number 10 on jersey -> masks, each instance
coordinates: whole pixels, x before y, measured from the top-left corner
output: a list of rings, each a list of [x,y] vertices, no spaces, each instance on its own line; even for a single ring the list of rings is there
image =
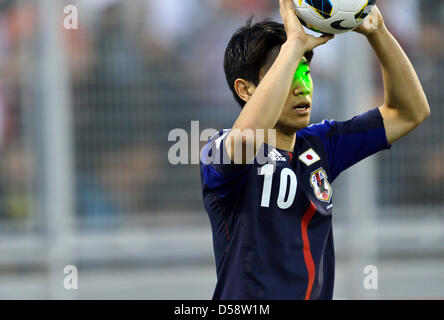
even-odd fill
[[[297,187],[297,179],[296,175],[292,170],[288,168],[283,168],[280,174],[280,178],[279,193],[277,201],[277,206],[281,209],[286,209],[290,208],[294,201],[296,195]],[[270,205],[272,185],[273,185],[274,165],[272,164],[268,164],[261,167],[259,175],[263,175],[264,177],[263,191],[262,194],[261,207],[266,207],[267,209]],[[287,188],[289,190],[288,195],[286,198],[287,193]],[[289,189],[288,187],[288,183],[290,183]]]

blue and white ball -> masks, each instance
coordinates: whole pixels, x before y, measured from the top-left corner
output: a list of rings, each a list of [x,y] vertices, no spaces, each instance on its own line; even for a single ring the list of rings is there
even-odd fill
[[[313,31],[329,34],[339,34],[353,30],[361,24],[375,6],[376,0],[293,0],[294,7],[297,15],[300,19],[302,24]]]

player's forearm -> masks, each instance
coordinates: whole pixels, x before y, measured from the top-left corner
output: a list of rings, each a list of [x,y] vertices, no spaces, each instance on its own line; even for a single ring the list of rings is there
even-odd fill
[[[283,44],[276,60],[256,89],[250,99],[244,107],[232,129],[250,129],[254,130],[259,129],[270,129],[274,128],[281,114],[289,92],[294,74],[304,54],[304,50],[301,44],[296,41],[290,41]]]
[[[415,123],[420,123],[429,115],[430,111],[426,96],[416,73],[409,59],[397,41],[384,25],[381,30],[370,35],[368,39],[376,54],[381,64],[383,74],[385,95],[385,106],[390,109],[396,110],[399,116]]]

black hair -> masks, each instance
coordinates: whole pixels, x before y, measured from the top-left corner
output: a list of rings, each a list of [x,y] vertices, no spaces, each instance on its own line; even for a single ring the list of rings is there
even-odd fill
[[[244,27],[239,28],[233,35],[226,48],[224,60],[224,70],[229,87],[238,103],[243,107],[245,103],[238,95],[234,88],[234,83],[236,79],[241,78],[251,82],[258,87],[259,83],[259,71],[266,63],[269,55],[272,49],[285,43],[287,39],[285,29],[283,24],[268,20],[265,20],[252,25],[253,16],[251,16]],[[308,62],[311,62],[313,55],[313,51],[309,51],[304,54]]]

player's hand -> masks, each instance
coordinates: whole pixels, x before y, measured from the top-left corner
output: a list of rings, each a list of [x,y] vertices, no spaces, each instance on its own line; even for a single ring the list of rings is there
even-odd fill
[[[304,47],[305,51],[310,51],[317,47],[326,43],[335,37],[332,35],[324,35],[319,37],[315,37],[311,35],[306,34],[300,21],[295,12],[293,5],[292,0],[279,0],[280,4],[280,13],[282,18],[284,22],[285,29],[287,36],[287,41],[299,41]]]
[[[354,30],[354,31],[364,35],[368,37],[376,33],[381,30],[385,30],[385,26],[384,21],[382,15],[376,5],[371,12],[366,18],[360,26]]]

